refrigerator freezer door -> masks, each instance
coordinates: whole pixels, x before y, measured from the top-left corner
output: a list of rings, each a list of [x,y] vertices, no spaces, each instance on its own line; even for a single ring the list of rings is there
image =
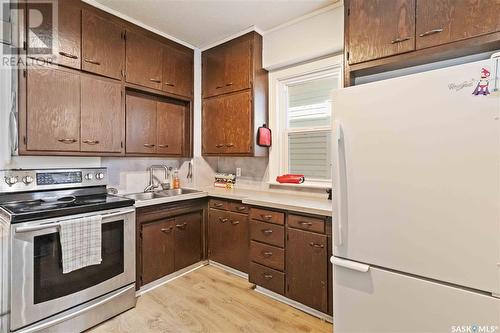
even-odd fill
[[[335,256],[447,282],[489,292],[500,293],[500,99],[494,91],[495,61],[489,60],[343,89],[334,94],[333,105],[338,144],[334,157],[334,183],[337,187],[337,204],[334,210]],[[483,68],[490,72],[490,95],[473,95],[484,73]]]
[[[500,325],[500,299],[478,293],[371,267],[367,272],[347,268],[335,265],[334,270],[335,285],[334,290],[334,325],[335,333],[362,332],[376,333],[401,332],[429,333],[448,332],[498,332]]]

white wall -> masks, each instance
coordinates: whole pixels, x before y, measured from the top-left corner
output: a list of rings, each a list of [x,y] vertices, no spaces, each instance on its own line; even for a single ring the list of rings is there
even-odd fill
[[[314,59],[341,52],[343,51],[343,28],[344,22],[342,1],[340,3],[312,13],[268,31],[264,33],[263,44],[263,59],[264,67],[269,70],[273,70]]]

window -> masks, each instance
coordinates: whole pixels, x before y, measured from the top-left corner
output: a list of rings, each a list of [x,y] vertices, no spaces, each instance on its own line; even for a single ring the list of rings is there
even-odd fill
[[[332,116],[331,93],[334,89],[339,88],[341,83],[340,62],[337,58],[330,58],[276,72],[271,74],[271,106],[270,125],[273,132],[275,146],[271,149],[270,160],[270,183],[274,182],[277,175],[288,173],[297,174],[304,174],[306,179],[304,186],[319,187],[331,187]]]

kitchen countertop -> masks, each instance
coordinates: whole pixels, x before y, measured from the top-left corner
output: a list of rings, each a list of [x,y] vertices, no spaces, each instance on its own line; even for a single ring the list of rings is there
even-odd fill
[[[243,189],[234,189],[230,190],[212,187],[202,188],[200,193],[185,194],[176,196],[139,201],[136,201],[135,206],[141,207],[199,198],[208,197],[214,197],[233,200],[240,200],[246,204],[293,211],[318,215],[328,216],[332,216],[332,201],[326,199],[292,194],[267,191],[263,191]]]

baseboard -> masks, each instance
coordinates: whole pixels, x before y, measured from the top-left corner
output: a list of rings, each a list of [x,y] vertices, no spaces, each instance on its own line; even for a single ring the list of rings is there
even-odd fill
[[[233,274],[246,279],[248,280],[248,274],[232,268],[214,261],[210,260],[209,260],[208,264],[212,266],[216,267]]]

